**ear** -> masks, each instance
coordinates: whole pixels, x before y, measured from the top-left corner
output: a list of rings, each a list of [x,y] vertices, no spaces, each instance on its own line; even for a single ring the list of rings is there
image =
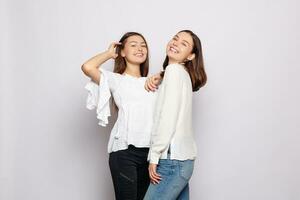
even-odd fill
[[[122,57],[125,57],[125,54],[123,50],[122,49],[120,53]]]
[[[195,53],[194,53],[190,55],[189,55],[187,59],[190,61],[194,59],[195,57]]]

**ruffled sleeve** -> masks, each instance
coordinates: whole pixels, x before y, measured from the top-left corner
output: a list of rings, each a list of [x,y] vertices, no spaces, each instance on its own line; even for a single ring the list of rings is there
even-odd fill
[[[108,78],[109,74],[105,72],[107,71],[106,70],[100,69],[101,72],[100,81],[99,85],[95,83],[92,81],[88,82],[85,87],[88,91],[88,95],[87,99],[86,104],[87,109],[92,110],[96,108],[97,119],[99,119],[99,123],[98,124],[105,127],[108,123],[108,118],[111,114],[110,110],[109,99],[111,98],[111,94],[109,84]]]

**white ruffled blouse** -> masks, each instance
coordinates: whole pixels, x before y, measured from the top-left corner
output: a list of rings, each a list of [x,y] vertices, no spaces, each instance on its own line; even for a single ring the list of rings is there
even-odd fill
[[[99,125],[104,126],[108,125],[108,118],[111,114],[110,111],[109,100],[112,96],[118,108],[118,117],[111,132],[111,133],[108,145],[108,152],[115,152],[115,151],[127,149],[130,144],[134,145],[136,147],[150,147],[150,139],[153,120],[153,113],[157,94],[152,92],[147,92],[144,88],[146,77],[137,78],[127,74],[123,75],[111,72],[101,68],[100,85],[97,84],[92,81],[88,82],[85,87],[88,91],[87,104],[86,103],[87,108],[91,110],[96,108],[96,113],[99,120]]]

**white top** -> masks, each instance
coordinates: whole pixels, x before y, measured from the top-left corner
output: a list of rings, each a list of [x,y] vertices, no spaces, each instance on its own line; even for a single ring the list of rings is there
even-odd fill
[[[150,147],[150,140],[151,130],[153,123],[153,114],[156,97],[156,93],[148,92],[143,88],[147,77],[138,78],[127,74],[123,75],[105,70],[101,68],[101,76],[99,85],[90,80],[85,87],[88,91],[87,106],[89,110],[96,108],[97,117],[99,120],[99,125],[104,126],[108,125],[108,118],[110,115],[109,99],[113,96],[114,101],[118,108],[118,118],[112,129],[108,145],[108,153],[126,149],[131,144],[137,147]]]
[[[197,150],[192,128],[192,83],[189,75],[182,65],[178,64],[172,64],[166,67],[164,78],[159,90],[154,116],[154,124],[151,137],[151,145],[148,158],[151,163],[158,164],[159,158],[166,159],[169,146],[170,146],[170,159],[182,160],[195,159]]]

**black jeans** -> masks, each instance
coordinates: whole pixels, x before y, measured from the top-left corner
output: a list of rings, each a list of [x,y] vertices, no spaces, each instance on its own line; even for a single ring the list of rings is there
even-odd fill
[[[116,200],[142,200],[148,188],[150,180],[149,178],[148,169],[147,155],[148,155],[149,148],[139,148],[132,146],[134,145],[129,145],[128,149],[110,153],[109,158],[109,164],[113,182],[115,193]]]

